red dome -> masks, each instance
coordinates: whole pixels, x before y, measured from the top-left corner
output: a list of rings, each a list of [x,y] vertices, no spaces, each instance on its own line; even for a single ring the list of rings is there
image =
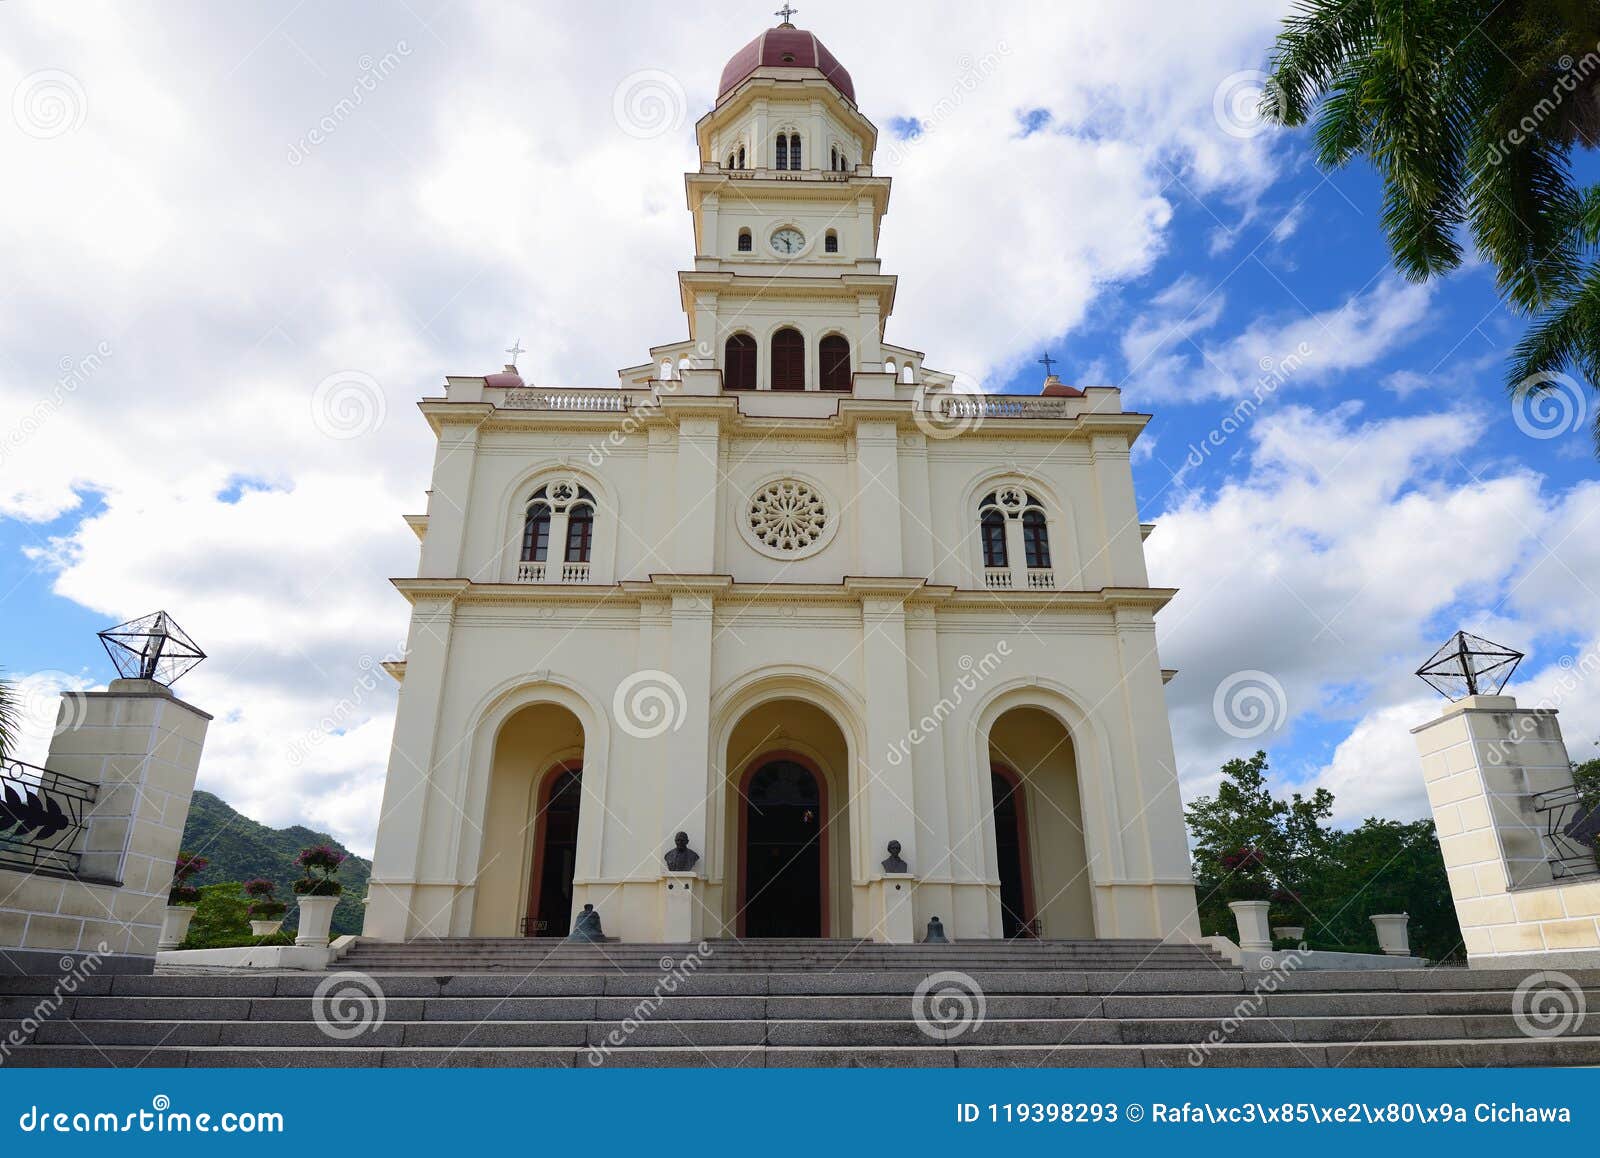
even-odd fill
[[[850,75],[813,33],[785,24],[762,33],[733,55],[723,70],[718,93],[719,101],[756,70],[765,67],[811,68],[817,71],[849,100],[855,103],[855,95]]]

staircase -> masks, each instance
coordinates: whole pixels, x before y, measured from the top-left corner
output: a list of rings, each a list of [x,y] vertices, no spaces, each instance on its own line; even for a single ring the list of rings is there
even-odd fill
[[[660,972],[662,958],[676,962],[695,952],[697,972],[753,972],[758,973],[919,971],[936,959],[939,968],[971,971],[1125,971],[1151,969],[1217,970],[1230,968],[1222,957],[1206,946],[1150,940],[1064,940],[972,941],[939,946],[897,945],[854,939],[714,939],[703,942],[708,951],[700,955],[692,945],[612,942],[601,945],[568,942],[559,938],[454,938],[405,942],[358,941],[340,962],[338,967],[370,973],[410,972],[453,973],[496,971],[593,973]]]
[[[56,985],[55,977],[0,978],[0,1042],[23,1041],[0,1054],[3,1064],[33,1066],[1051,1066],[1476,1066],[1600,1064],[1600,971],[1573,974],[1591,1016],[1569,1018],[1560,1037],[1527,1037],[1513,1010],[1525,973],[1451,969],[1246,975],[1201,949],[1136,942],[1056,942],[904,946],[833,942],[714,942],[692,963],[684,946],[471,941],[404,945],[358,943],[333,974],[255,973],[97,977],[85,981],[48,1016],[37,1015]]]

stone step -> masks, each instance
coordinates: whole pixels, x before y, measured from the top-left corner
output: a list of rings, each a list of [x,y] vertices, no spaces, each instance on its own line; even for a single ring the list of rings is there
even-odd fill
[[[967,975],[991,1000],[1002,995],[1186,995],[1195,996],[1260,994],[1264,999],[1296,993],[1361,996],[1426,992],[1501,993],[1508,1003],[1514,988],[1530,975],[1525,971],[1444,969],[1388,971],[1307,971],[1267,977],[1222,970],[1152,971],[974,971]],[[234,974],[96,976],[77,981],[67,993],[53,976],[0,977],[0,1009],[21,1009],[84,997],[253,998],[311,996],[328,980],[325,974],[298,972],[242,972]],[[650,995],[662,985],[662,974],[533,974],[374,974],[369,977],[390,998],[539,996],[618,997]],[[931,972],[922,971],[773,973],[764,975],[721,975],[696,972],[674,980],[676,997],[796,996],[909,997]],[[1592,1009],[1600,992],[1600,970],[1568,971],[1586,992]]]
[[[1202,1052],[1188,1045],[978,1045],[827,1048],[800,1046],[690,1046],[619,1049],[607,1054],[584,1047],[351,1048],[333,1047],[317,1051],[317,1066],[585,1067],[597,1060],[608,1066],[685,1067],[1042,1067],[1192,1067],[1283,1066],[1323,1068],[1337,1066],[1419,1067],[1600,1065],[1600,1038],[1506,1038],[1388,1042],[1332,1043],[1226,1043]],[[303,1046],[18,1046],[11,1051],[10,1064],[30,1066],[111,1067],[298,1067],[307,1064]]]
[[[801,991],[791,994],[656,995],[653,991],[604,995],[517,995],[439,996],[436,987],[412,997],[384,991],[384,1017],[390,1022],[610,1021],[633,1017],[656,1022],[716,1021],[729,1019],[806,1021],[863,1020],[909,1021],[918,1002],[911,993],[866,995],[857,990],[834,994]],[[982,991],[987,1016],[996,1019],[1092,1019],[1131,1020],[1291,1018],[1399,1018],[1423,1016],[1510,1015],[1515,995],[1506,989],[1342,992],[1292,991],[1255,994],[1188,992],[1150,993],[1070,993]],[[143,1021],[312,1022],[320,1002],[299,984],[299,994],[280,996],[222,996],[205,993],[158,996],[101,995],[68,997],[42,1020],[84,1023],[95,1021]],[[35,1016],[42,1003],[33,995],[0,996],[0,1018],[16,1021]],[[1600,987],[1584,993],[1588,1008],[1600,1008]]]
[[[854,1048],[881,1047],[1092,1045],[1196,1045],[1211,1041],[1238,1044],[1312,1044],[1457,1040],[1497,1040],[1520,1036],[1513,1015],[1316,1018],[1266,1017],[1235,1022],[1218,1019],[1022,1019],[989,1017],[946,1044],[901,1015],[897,1020],[664,1020],[634,1025],[608,1020],[385,1021],[348,1040],[331,1036],[313,1021],[114,1020],[41,1023],[26,1042],[38,1046],[301,1048],[311,1049],[608,1047],[612,1049],[747,1046]],[[1590,1038],[1600,1061],[1600,1026],[1563,1036]]]

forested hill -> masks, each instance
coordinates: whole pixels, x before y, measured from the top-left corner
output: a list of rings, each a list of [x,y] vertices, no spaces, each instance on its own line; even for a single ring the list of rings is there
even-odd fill
[[[181,847],[210,861],[208,868],[193,883],[203,885],[262,877],[278,883],[278,897],[289,905],[288,926],[295,926],[296,906],[290,883],[304,874],[294,864],[295,857],[306,846],[325,844],[345,853],[349,851],[330,836],[299,825],[275,830],[245,816],[213,794],[197,789],[193,796]],[[336,875],[345,888],[333,919],[333,934],[360,934],[364,911],[361,902],[366,893],[371,862],[350,854]]]

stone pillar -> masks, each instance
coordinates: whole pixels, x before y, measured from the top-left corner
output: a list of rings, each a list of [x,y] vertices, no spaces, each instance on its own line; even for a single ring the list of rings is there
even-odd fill
[[[364,936],[396,941],[415,936],[450,936],[450,915],[458,890],[452,869],[443,863],[431,866],[424,863],[424,847],[436,837],[442,853],[455,845],[449,834],[428,833],[430,795],[441,790],[434,782],[433,764],[453,627],[454,599],[469,584],[454,579],[409,592],[413,605],[405,668],[383,797],[363,932]],[[458,809],[444,792],[439,811],[445,824],[459,819]]]
[[[423,540],[419,576],[446,578],[463,574],[462,558],[465,536],[466,513],[471,503],[479,424],[493,413],[493,407],[461,405],[459,419],[443,423],[440,430],[429,495],[427,534]],[[556,540],[552,539],[552,555],[556,549]],[[457,418],[452,407],[451,419]]]
[[[1597,917],[1600,913],[1600,880],[1555,881],[1544,837],[1545,817],[1534,809],[1534,797],[1572,785],[1571,765],[1554,709],[1520,709],[1513,697],[1478,695],[1455,702],[1438,718],[1413,730],[1468,957],[1472,966],[1566,965],[1577,967],[1600,967]]]
[[[894,421],[876,421],[860,420],[855,428],[857,525],[860,529],[857,555],[861,574],[876,577],[896,577],[904,574],[901,534],[904,513],[901,508],[898,463],[899,435]]]
[[[866,751],[861,762],[864,780],[851,802],[865,804],[866,823],[859,828],[868,849],[883,850],[892,839],[902,843],[904,860],[919,865],[917,849],[926,833],[915,809],[915,782],[911,762],[897,757],[911,732],[904,591],[863,591],[863,632],[861,686],[872,690],[867,700]],[[858,850],[852,850],[852,871],[860,881],[866,866]]]
[[[669,943],[697,943],[701,938],[702,916],[705,899],[702,893],[702,880],[696,871],[673,872],[664,870],[660,881],[662,941]]]
[[[676,461],[675,499],[678,518],[673,534],[673,568],[681,574],[711,574],[714,570],[720,432],[717,418],[685,415],[679,419]]]
[[[868,933],[873,941],[895,944],[912,944],[916,942],[915,929],[914,896],[916,877],[910,873],[880,872],[869,885],[869,910],[872,926]]]
[[[1124,435],[1096,435],[1091,441],[1092,466],[1098,500],[1099,540],[1106,546],[1096,557],[1085,562],[1082,584],[1091,589],[1099,586],[1143,587],[1148,585],[1142,536],[1133,486],[1128,439]]]
[[[672,601],[668,674],[682,686],[686,708],[681,723],[664,734],[661,747],[650,746],[652,758],[664,747],[664,813],[661,818],[661,831],[668,833],[683,829],[698,848],[708,848],[707,818],[710,769],[718,762],[711,759],[709,707],[711,699],[713,620],[714,598],[709,591],[675,592]]]
[[[149,680],[117,679],[106,692],[77,693],[64,697],[45,768],[95,785],[95,800],[85,806],[79,877],[66,880],[0,869],[0,972],[59,973],[70,958],[95,972],[147,973],[153,969],[169,891],[210,716],[177,698],[168,688]]]

